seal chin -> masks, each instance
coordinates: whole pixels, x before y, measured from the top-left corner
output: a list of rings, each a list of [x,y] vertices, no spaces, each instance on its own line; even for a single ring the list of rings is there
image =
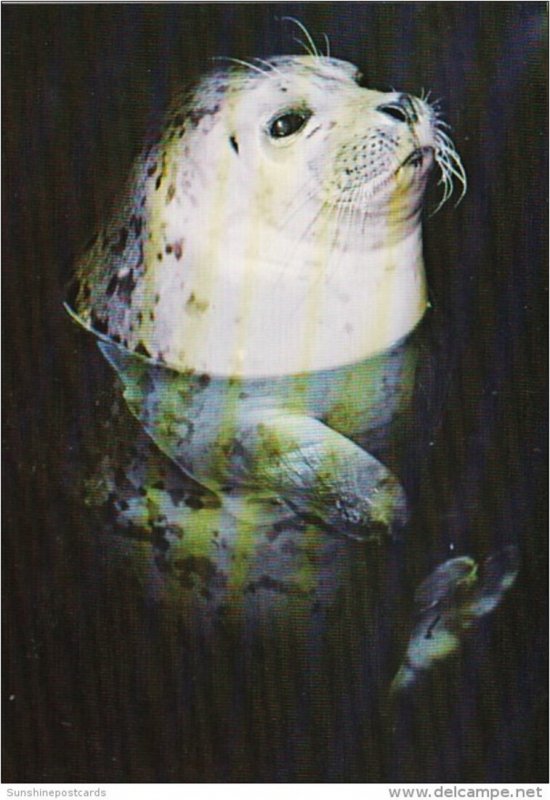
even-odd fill
[[[396,202],[399,195],[404,206],[417,208],[421,206],[427,180],[435,163],[435,149],[431,146],[422,146],[413,150],[401,163],[397,169],[393,172],[390,184],[393,188],[391,200],[392,206],[396,211]]]

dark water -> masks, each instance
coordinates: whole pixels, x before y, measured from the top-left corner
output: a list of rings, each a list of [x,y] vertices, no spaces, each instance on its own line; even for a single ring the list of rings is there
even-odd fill
[[[4,7],[4,248],[4,758],[4,781],[547,781],[546,315],[547,153],[546,12],[542,3],[451,3],[329,3]],[[404,554],[412,585],[455,549],[478,557],[512,541],[519,545],[523,565],[517,583],[502,605],[468,640],[461,656],[431,678],[401,706],[391,726],[370,691],[378,678],[367,671],[370,660],[348,614],[317,675],[277,659],[277,647],[240,653],[228,643],[215,655],[202,642],[174,633],[124,569],[106,582],[108,556],[90,538],[90,523],[78,497],[78,479],[91,437],[107,435],[102,390],[109,382],[108,369],[63,314],[61,288],[71,260],[91,234],[126,172],[151,119],[182,81],[206,69],[211,55],[262,56],[293,50],[294,31],[274,17],[298,16],[314,34],[328,33],[333,54],[360,65],[370,85],[418,93],[423,86],[441,98],[469,177],[469,195],[455,211],[450,203],[426,224],[425,249],[433,301],[443,325],[440,376],[449,386],[438,435],[417,469],[422,498]],[[368,602],[375,603],[386,572],[375,563]],[[380,652],[393,664],[387,625],[380,625]]]

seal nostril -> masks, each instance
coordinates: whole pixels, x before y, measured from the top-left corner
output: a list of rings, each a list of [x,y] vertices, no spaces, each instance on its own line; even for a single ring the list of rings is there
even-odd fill
[[[377,107],[377,110],[401,122],[408,122],[408,116],[405,110],[401,105],[397,104],[385,104]]]

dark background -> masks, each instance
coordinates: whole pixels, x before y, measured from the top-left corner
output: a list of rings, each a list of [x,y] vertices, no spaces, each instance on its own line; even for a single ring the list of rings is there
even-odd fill
[[[135,781],[290,780],[547,781],[546,719],[547,592],[546,505],[547,114],[546,5],[541,3],[329,3],[3,6],[3,92],[4,648],[4,781]],[[94,231],[105,206],[120,185],[153,117],[182,83],[209,68],[211,56],[250,57],[301,51],[292,40],[298,31],[277,17],[298,16],[321,45],[321,32],[329,34],[332,54],[359,65],[373,88],[418,92],[424,87],[441,99],[469,177],[469,193],[456,210],[451,203],[426,223],[425,250],[435,307],[445,320],[444,371],[451,390],[438,435],[422,468],[429,491],[421,513],[428,571],[454,541],[458,551],[481,556],[503,543],[518,542],[522,560],[521,576],[501,607],[482,628],[486,656],[480,657],[471,643],[457,675],[455,701],[425,693],[403,716],[387,770],[358,765],[336,755],[328,767],[317,761],[270,774],[249,752],[232,757],[232,765],[220,768],[215,741],[200,731],[178,730],[176,694],[182,691],[164,660],[165,639],[141,617],[130,627],[118,617],[116,605],[94,594],[95,554],[79,535],[83,512],[72,496],[79,461],[78,430],[94,423],[94,385],[103,367],[89,359],[89,346],[62,313],[62,288],[71,260]],[[340,743],[328,741],[328,752],[341,753]]]

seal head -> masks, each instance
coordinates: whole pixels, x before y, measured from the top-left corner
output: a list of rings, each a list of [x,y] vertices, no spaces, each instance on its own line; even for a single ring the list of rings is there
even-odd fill
[[[179,370],[194,370],[222,376],[259,377],[309,372],[357,362],[395,344],[419,323],[427,304],[421,248],[420,214],[430,168],[437,160],[447,182],[462,169],[435,111],[426,101],[404,94],[373,91],[359,86],[357,69],[344,61],[318,56],[284,56],[262,62],[262,67],[232,68],[211,74],[173,106],[159,141],[148,146],[137,161],[121,203],[108,224],[79,263],[71,308],[82,325],[130,349]]]

